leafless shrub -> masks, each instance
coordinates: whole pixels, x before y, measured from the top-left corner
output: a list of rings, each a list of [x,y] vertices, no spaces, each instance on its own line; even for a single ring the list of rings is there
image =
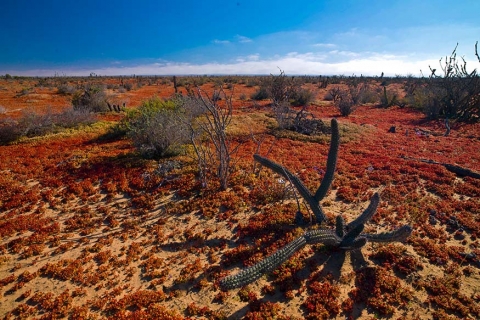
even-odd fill
[[[188,124],[190,131],[190,140],[194,149],[198,164],[200,178],[205,187],[208,182],[208,173],[213,170],[220,183],[220,187],[223,191],[227,188],[233,154],[238,150],[239,144],[234,145],[233,140],[227,135],[227,128],[231,122],[233,109],[232,101],[233,91],[229,96],[222,87],[209,96],[197,86],[195,96],[183,97],[183,108],[187,114],[183,121]],[[221,97],[221,104],[219,99],[215,99],[215,97]]]
[[[279,104],[283,102],[289,102],[291,98],[295,96],[296,92],[300,89],[300,85],[297,80],[296,82],[294,77],[290,77],[285,75],[284,71],[280,70],[280,74],[276,76],[272,75],[264,79],[262,84],[266,89],[268,93],[269,97],[274,105]]]
[[[45,134],[53,132],[55,124],[53,114],[49,112],[45,114],[40,115],[33,112],[25,112],[19,122],[19,124],[23,129],[25,136],[30,137],[45,135]]]
[[[429,101],[422,110],[431,118],[437,118],[442,117],[446,119],[456,119],[459,121],[471,121],[476,122],[480,121],[480,76],[475,68],[472,72],[467,71],[467,63],[464,58],[458,59],[456,51],[458,44],[449,57],[442,58],[439,62],[442,74],[437,76],[437,69],[430,67],[431,74],[426,82],[424,91],[420,90],[416,90],[414,95],[422,94],[427,97]],[[477,49],[478,41],[475,45],[475,54],[480,63],[480,59]],[[415,98],[414,100],[422,100]]]
[[[317,132],[316,127],[316,120],[312,119],[307,111],[308,106],[312,101],[314,97],[314,93],[310,90],[301,87],[303,80],[286,76],[284,72],[280,69],[280,74],[276,76],[272,75],[264,80],[263,84],[272,102],[272,110],[280,130],[286,129],[298,132],[304,134],[313,134]],[[291,105],[299,106],[303,106],[300,112],[291,108]]]

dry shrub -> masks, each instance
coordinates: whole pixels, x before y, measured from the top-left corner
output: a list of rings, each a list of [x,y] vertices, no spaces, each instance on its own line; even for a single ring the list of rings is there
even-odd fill
[[[72,103],[74,110],[80,110],[92,112],[105,112],[109,111],[107,103],[107,96],[103,88],[99,86],[91,85],[86,85],[83,92],[79,92],[75,93],[72,99]]]
[[[45,114],[39,114],[32,112],[25,112],[19,120],[7,119],[9,118],[0,121],[0,144],[7,144],[15,141],[23,137],[31,137],[42,136],[47,134],[59,132],[66,128],[75,128],[84,125],[89,125],[96,121],[95,115],[85,110],[77,110],[69,108],[58,114],[48,112]]]

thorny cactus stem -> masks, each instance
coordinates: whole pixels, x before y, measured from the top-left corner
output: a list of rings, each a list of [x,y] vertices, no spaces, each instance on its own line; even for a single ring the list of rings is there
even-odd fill
[[[317,190],[313,196],[298,177],[282,166],[272,161],[257,154],[254,155],[254,159],[261,164],[269,168],[276,173],[282,175],[293,184],[308,204],[315,216],[318,224],[327,221],[327,218],[319,204],[319,203],[325,196],[332,183],[337,162],[340,139],[338,124],[337,119],[331,119],[331,141],[327,161],[327,165],[325,174]]]
[[[379,193],[374,193],[367,208],[353,221],[347,225],[341,215],[337,216],[335,230],[325,229],[308,230],[301,236],[297,238],[275,253],[256,264],[241,271],[237,274],[225,277],[219,283],[222,290],[228,290],[244,286],[258,279],[263,275],[274,270],[307,244],[322,244],[344,250],[358,250],[368,242],[387,242],[404,241],[412,233],[412,229],[408,224],[393,231],[377,234],[362,234],[365,224],[374,216],[380,201]],[[326,217],[319,203],[323,199],[332,183],[338,155],[339,139],[338,122],[333,118],[332,123],[332,139],[328,156],[326,173],[316,193],[312,195],[299,178],[280,165],[268,159],[254,154],[255,160],[288,179],[296,188],[309,205],[316,217],[317,224],[327,221]],[[297,216],[295,221],[299,220]]]
[[[329,152],[328,154],[326,171],[324,176],[319,187],[314,196],[316,201],[319,202],[324,198],[333,180],[338,156],[338,151],[340,142],[340,138],[338,124],[337,120],[332,118],[331,123],[331,139]]]
[[[301,236],[291,242],[267,258],[256,264],[243,270],[236,275],[228,276],[220,280],[220,285],[223,290],[227,290],[242,287],[258,279],[264,274],[268,273],[274,270],[287,260],[297,251],[303,247],[306,243],[305,237]]]

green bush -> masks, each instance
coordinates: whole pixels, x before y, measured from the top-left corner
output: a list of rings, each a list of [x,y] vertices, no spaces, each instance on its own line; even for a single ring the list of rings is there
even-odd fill
[[[352,97],[348,91],[341,91],[339,94],[338,98],[335,102],[335,105],[341,114],[343,116],[347,116],[351,114],[355,110],[357,106],[352,98]]]
[[[264,100],[269,98],[269,95],[267,89],[263,86],[260,87],[260,88],[251,95],[251,99],[257,101]]]
[[[87,85],[82,92],[78,92],[74,94],[72,99],[72,103],[74,110],[77,110],[93,112],[105,112],[109,111],[109,109],[106,101],[107,97],[105,92],[103,88],[99,86]]]
[[[72,86],[67,83],[61,83],[57,88],[57,93],[61,95],[67,95],[74,94],[76,90],[75,87]]]
[[[186,125],[182,120],[182,110],[174,100],[162,100],[156,96],[143,102],[139,108],[127,115],[128,120],[126,126],[127,136],[132,139],[134,145],[143,156],[149,158],[156,158],[176,155],[181,152],[181,146],[188,141],[188,129]]]
[[[314,98],[314,94],[312,91],[308,89],[301,88],[296,91],[293,94],[290,101],[291,105],[296,106],[306,106],[310,104],[313,100]]]

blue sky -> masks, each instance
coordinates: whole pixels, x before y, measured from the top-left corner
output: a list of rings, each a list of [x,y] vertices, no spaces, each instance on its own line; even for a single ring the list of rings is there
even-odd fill
[[[474,43],[480,40],[480,0],[445,1],[441,0],[365,1],[278,0],[274,1],[249,0],[221,1],[198,0],[170,1],[156,0],[116,1],[98,0],[0,0],[0,74],[43,76],[64,75],[88,75],[92,72],[100,75],[169,74],[276,74],[281,69],[290,74],[378,75],[382,72],[388,75],[420,75],[420,69],[427,75],[429,64],[438,69],[439,58],[449,55],[458,42],[458,54],[465,57],[471,70],[479,65],[474,54]]]

